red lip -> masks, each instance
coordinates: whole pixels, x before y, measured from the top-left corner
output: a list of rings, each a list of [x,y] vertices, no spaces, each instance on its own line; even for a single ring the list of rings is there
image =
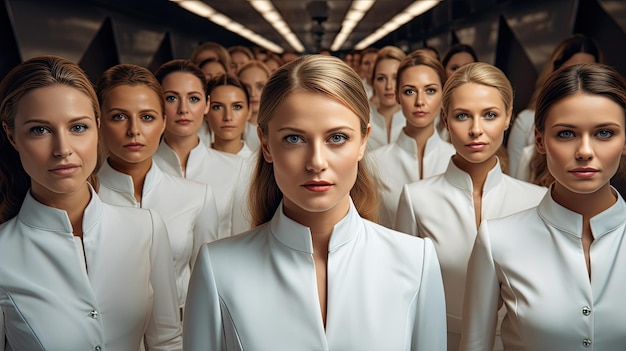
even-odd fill
[[[144,145],[140,143],[131,142],[133,143],[129,143],[123,146],[124,148],[132,150],[138,150],[142,149],[145,145]]]
[[[476,151],[480,151],[486,148],[488,144],[487,143],[479,142],[475,142],[467,144],[465,146],[472,150]]]
[[[54,167],[48,171],[59,175],[67,175],[71,174],[75,172],[79,169],[80,166],[75,164],[63,164]]]
[[[600,171],[594,168],[586,167],[578,167],[580,168],[576,168],[569,171],[568,172],[579,178],[587,179],[592,177]]]
[[[182,124],[182,125],[186,125],[191,123],[194,121],[187,119],[178,119],[180,120],[176,120],[175,123]]]
[[[384,97],[391,99],[391,98],[395,98],[395,94],[384,94]]]
[[[310,191],[315,192],[324,192],[329,190],[332,188],[333,184],[329,182],[321,180],[311,180],[313,181],[309,181],[302,185],[305,188]]]
[[[422,117],[428,115],[428,112],[422,111],[416,111],[412,113],[415,116]]]

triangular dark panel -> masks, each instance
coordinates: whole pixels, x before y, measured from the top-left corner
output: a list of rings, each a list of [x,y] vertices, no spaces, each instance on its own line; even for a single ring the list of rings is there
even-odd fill
[[[626,33],[610,15],[601,6],[597,0],[579,0],[574,25],[574,33],[579,33],[587,35],[593,38],[598,44],[604,54],[605,63],[614,67],[624,76],[626,76],[626,51],[623,46],[626,42]]]
[[[100,28],[98,32],[79,61],[79,65],[83,68],[92,82],[96,83],[104,71],[111,67],[120,63],[118,49],[112,22],[111,18],[107,17]]]
[[[515,96],[513,109],[514,115],[526,107],[534,91],[534,86],[538,75],[532,62],[519,41],[509,26],[505,17],[501,14],[499,20],[498,36],[496,48],[495,66],[501,69],[508,77],[513,87]]]
[[[452,46],[456,44],[460,43],[460,41],[457,35],[455,30],[451,30],[450,33],[450,46]]]
[[[0,41],[1,45],[0,56],[0,80],[2,80],[11,69],[22,62],[20,51],[17,39],[14,31],[12,14],[8,0],[3,0],[3,3],[0,7]]]
[[[152,72],[156,72],[159,67],[163,64],[173,59],[173,52],[171,42],[171,38],[169,32],[166,32],[162,41],[159,47],[153,56],[152,60],[148,67]]]

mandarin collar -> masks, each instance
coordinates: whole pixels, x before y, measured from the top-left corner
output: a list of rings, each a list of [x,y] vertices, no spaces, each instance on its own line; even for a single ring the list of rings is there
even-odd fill
[[[541,218],[552,226],[571,235],[581,238],[582,234],[583,219],[582,215],[566,208],[554,201],[551,195],[552,186],[538,205],[538,212]],[[609,208],[591,218],[590,223],[592,234],[594,239],[598,239],[606,234],[611,232],[626,222],[626,204],[620,194],[612,186],[612,190],[617,196],[617,201]]]
[[[73,229],[69,218],[66,211],[45,205],[33,198],[29,189],[17,217],[19,221],[30,227],[45,231],[54,232],[60,234],[73,236]],[[104,206],[91,185],[88,183],[91,198],[83,214],[83,232],[87,232],[97,224],[101,218]]]
[[[402,130],[397,139],[396,143],[401,149],[414,156],[417,157],[418,148],[415,139],[409,136]],[[436,130],[434,130],[433,134],[428,138],[425,146],[425,150],[435,150],[442,142],[442,140],[438,134]]]
[[[466,172],[457,167],[451,157],[447,169],[444,174],[445,179],[456,187],[464,190],[473,191],[473,184],[470,175]],[[497,161],[495,165],[488,173],[483,188],[483,192],[486,193],[498,185],[503,180],[503,174],[501,170],[499,159],[496,157]]]
[[[117,192],[131,195],[134,200],[134,185],[132,177],[130,175],[117,171],[111,167],[107,160],[102,166],[98,173],[98,176],[101,183],[107,187]],[[147,173],[144,181],[143,194],[147,194],[157,186],[163,177],[163,173],[154,161],[153,161],[150,168]]]
[[[272,234],[276,239],[289,248],[309,254],[313,254],[313,248],[310,228],[300,224],[289,218],[283,213],[283,203],[282,200],[278,208],[270,222],[270,230]],[[329,253],[338,249],[359,235],[362,230],[363,225],[361,218],[351,200],[348,214],[338,222],[334,227],[331,235],[328,249]]]

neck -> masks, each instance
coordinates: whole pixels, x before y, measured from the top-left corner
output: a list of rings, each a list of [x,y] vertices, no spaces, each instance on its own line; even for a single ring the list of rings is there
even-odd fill
[[[569,190],[558,182],[555,182],[553,188],[551,188],[551,195],[555,202],[566,208],[583,216],[583,218],[587,220],[604,211],[616,203],[617,197],[608,183],[593,193],[584,193],[586,194],[575,193]]]
[[[403,130],[406,135],[414,139],[417,145],[418,150],[418,158],[420,161],[423,157],[425,149],[425,146],[429,138],[433,135],[435,131],[433,123],[425,127],[415,127],[407,123]]]
[[[248,121],[250,123],[256,126],[258,123],[258,111],[254,112],[255,111],[251,111],[250,117]]]
[[[481,194],[489,172],[490,172],[497,163],[497,157],[493,156],[489,159],[481,163],[471,163],[466,161],[461,157],[457,154],[452,157],[453,161],[458,168],[464,171],[470,175],[472,181],[473,189],[473,193],[479,192]]]
[[[243,141],[240,139],[225,140],[216,138],[212,144],[211,147],[216,150],[224,152],[233,154],[237,154],[243,147]]]
[[[163,142],[165,142],[177,155],[180,161],[183,172],[185,171],[190,152],[201,142],[197,134],[194,134],[186,136],[179,136],[171,134],[166,131],[165,133]]]
[[[88,184],[85,182],[83,186],[78,191],[71,193],[62,195],[54,194],[50,196],[46,196],[43,192],[39,192],[35,187],[31,189],[31,194],[35,200],[47,206],[63,210],[67,213],[69,219],[73,229],[74,236],[82,237],[83,232],[82,227],[84,212],[91,199],[91,193]]]
[[[110,158],[107,161],[111,167],[117,171],[131,176],[133,182],[134,190],[134,196],[138,202],[142,202],[141,201],[146,176],[152,165],[152,159],[150,158],[144,162],[138,163],[134,163],[118,162]]]
[[[385,121],[390,122],[393,116],[396,112],[400,110],[400,106],[399,105],[385,106],[380,105],[377,109],[378,113],[384,117]]]

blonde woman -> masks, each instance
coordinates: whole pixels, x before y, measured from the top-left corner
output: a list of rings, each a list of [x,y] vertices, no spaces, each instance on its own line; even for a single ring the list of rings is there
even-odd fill
[[[184,343],[187,350],[240,350],[249,348],[287,350],[445,350],[445,312],[442,283],[435,251],[430,240],[411,237],[373,223],[377,206],[374,185],[362,162],[370,129],[368,122],[368,101],[359,77],[351,68],[337,58],[313,55],[301,58],[282,67],[272,76],[264,92],[259,113],[259,126],[262,145],[250,195],[253,223],[259,226],[249,232],[203,246],[192,276],[185,325]]]
[[[256,130],[257,128],[258,113],[259,109],[261,95],[266,84],[269,79],[271,72],[267,65],[260,61],[252,60],[242,66],[239,70],[237,75],[241,83],[244,85],[248,92],[250,99],[250,116],[246,125],[244,136],[246,143],[250,149],[256,151],[260,144]]]

